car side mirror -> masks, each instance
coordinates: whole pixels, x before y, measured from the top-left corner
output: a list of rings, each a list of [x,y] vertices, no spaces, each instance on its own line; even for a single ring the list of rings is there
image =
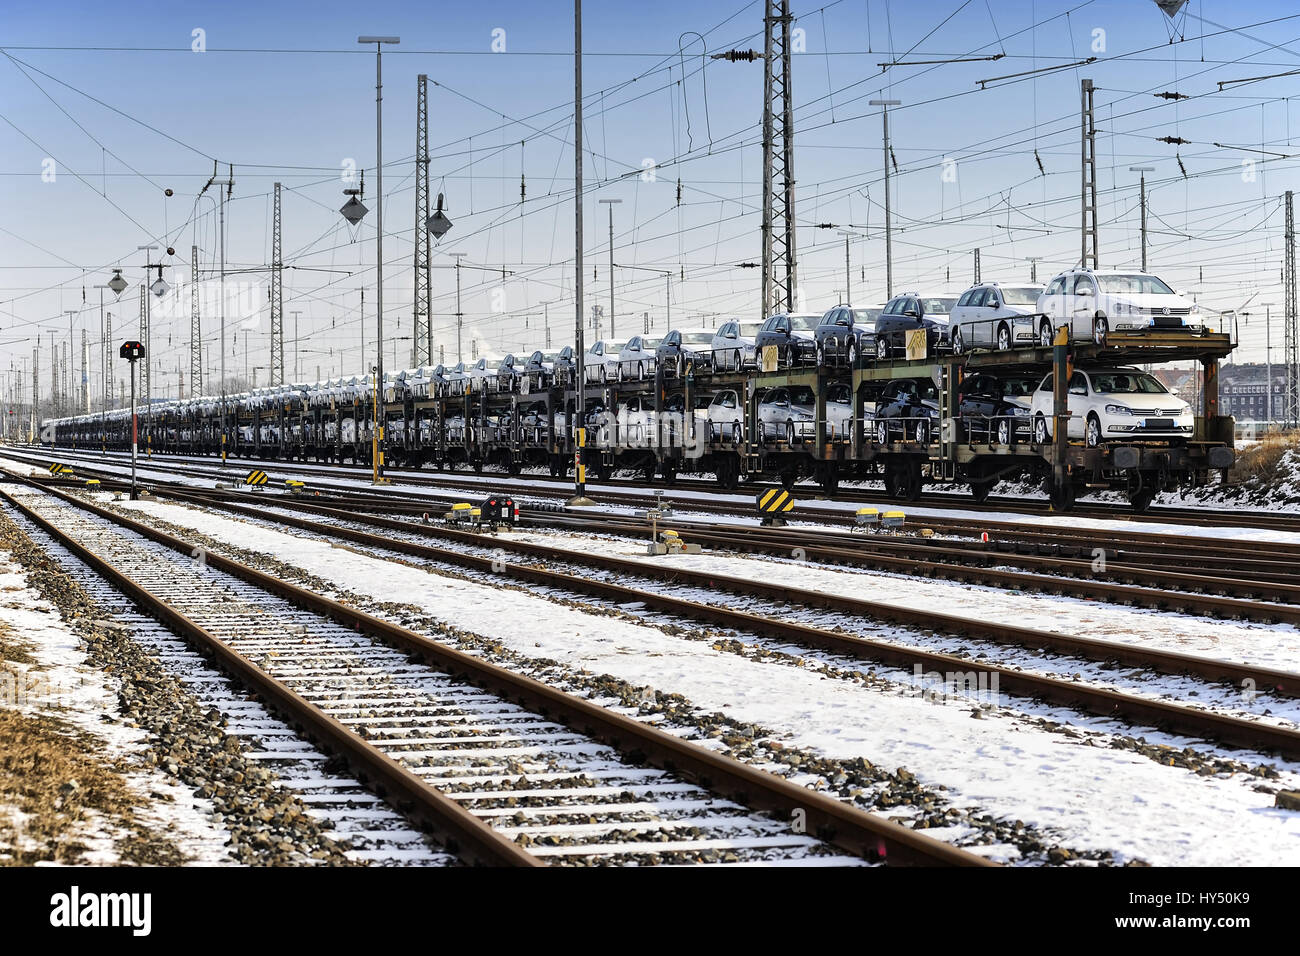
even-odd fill
[[[918,311],[913,309],[908,309],[903,312],[903,315],[913,318],[919,319],[920,315]]]
[[[1082,387],[1073,387],[1069,389],[1069,394],[1076,395],[1082,395],[1086,396],[1087,392],[1086,388]]]
[[[1086,287],[1075,291],[1075,295],[1090,296],[1094,294],[1091,288]]]

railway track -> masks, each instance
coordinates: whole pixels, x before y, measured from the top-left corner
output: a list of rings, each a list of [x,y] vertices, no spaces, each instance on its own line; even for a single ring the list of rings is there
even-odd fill
[[[0,490],[6,502],[170,630],[180,634],[323,747],[346,758],[362,779],[421,824],[437,828],[453,851],[469,861],[508,865],[555,863],[793,862],[839,864],[861,859],[902,863],[979,865],[983,859],[613,712],[465,654],[78,498],[53,490]]]
[[[1246,538],[1212,537],[1113,528],[1091,529],[1071,526],[926,515],[910,519],[913,526],[921,525],[945,536],[979,539],[986,533],[992,538],[992,549],[1008,553],[1094,560],[1100,550],[1110,562],[1123,551],[1123,564],[1145,561],[1155,566],[1168,566],[1170,548],[1177,548],[1180,566],[1198,567],[1230,578],[1251,575],[1289,575],[1289,579],[1276,577],[1278,583],[1300,583],[1300,543],[1263,542]],[[498,485],[478,484],[468,488],[452,479],[425,475],[413,484],[440,490],[440,494],[413,496],[408,489],[375,490],[367,486],[310,481],[313,490],[347,496],[358,505],[414,514],[496,490],[512,490],[525,509],[534,500],[562,503],[569,495],[558,487],[551,495],[518,486],[504,478]],[[648,508],[667,502],[699,514],[737,515],[737,501],[702,500],[686,492],[666,492],[660,497],[648,494],[614,493],[602,503],[615,507]],[[187,477],[219,481],[237,481],[242,471],[222,470],[212,463],[197,467],[159,458],[142,464],[141,468]],[[855,516],[841,509],[819,507],[817,502],[800,502],[797,516],[833,527],[853,528]],[[121,478],[126,466],[116,463],[82,466],[83,472]],[[34,464],[48,463],[49,455],[7,451],[5,455]],[[78,461],[102,461],[97,453]],[[741,513],[749,513],[750,505],[742,504]]]
[[[1163,523],[1186,526],[1248,528],[1300,533],[1300,515],[1280,514],[1257,510],[1238,510],[1208,514],[1199,509],[1156,505],[1145,513],[1135,514],[1125,505],[1100,503],[1078,504],[1069,512],[1071,518],[1096,518],[1122,522]],[[981,502],[950,492],[925,492],[917,502],[902,502],[872,490],[841,487],[829,496],[813,483],[795,484],[793,492],[809,501],[826,500],[897,507],[950,508],[969,513],[1044,515],[1049,509],[1045,499],[1039,504],[1028,504],[1023,498],[993,497]],[[597,492],[605,488],[616,493],[626,489],[651,487],[698,501],[700,495],[717,496],[755,494],[764,489],[782,487],[779,483],[757,481],[748,483],[743,491],[721,492],[711,480],[680,477],[672,483],[625,478],[589,481],[589,488]],[[363,477],[370,472],[370,465],[341,465],[255,458],[230,458],[229,466],[237,469],[268,466],[332,477]],[[456,472],[389,468],[386,473],[391,479],[402,483],[443,487],[456,482]],[[572,487],[572,479],[533,474],[514,477],[501,473],[498,481],[512,485]],[[176,456],[161,453],[147,460],[150,465],[159,461],[211,462],[199,456]],[[103,460],[105,454],[61,448],[37,452],[44,455],[75,454]],[[465,471],[465,475],[493,477],[493,473]],[[108,452],[108,457],[129,458],[124,452]],[[535,493],[545,494],[544,487]]]
[[[245,743],[248,764],[273,771],[277,788],[297,796],[309,815],[328,828],[326,835],[349,846],[345,856],[353,862],[382,866],[454,866],[457,858],[431,846],[423,833],[412,828],[408,820],[379,796],[367,790],[355,777],[333,769],[327,754],[305,742],[293,728],[273,714],[236,683],[214,668],[185,640],[123,599],[120,591],[78,559],[51,536],[20,513],[11,513],[12,518],[34,543],[45,550],[115,624],[129,632],[131,639],[157,660],[167,674],[177,677],[202,710],[215,710],[224,716],[224,733]],[[315,860],[304,856],[301,863],[311,866]]]
[[[996,675],[1001,691],[1178,733],[1290,756],[1300,755],[1300,732],[1286,726],[1201,709],[970,659],[790,621],[768,613],[750,613],[725,606],[684,599],[636,586],[636,579],[679,584],[715,593],[757,596],[775,602],[831,610],[877,621],[954,634],[995,643],[1045,650],[1240,686],[1242,681],[1285,697],[1300,694],[1300,674],[1106,641],[901,607],[885,607],[855,598],[604,555],[585,554],[501,538],[488,539],[469,532],[420,525],[297,502],[276,502],[298,510],[323,512],[331,523],[269,511],[266,503],[241,504],[202,493],[168,491],[169,496],[244,517],[346,541],[381,551],[419,558],[561,591],[598,598],[616,605],[637,604],[681,618],[712,624],[874,663],[948,673],[977,669]],[[615,579],[560,572],[530,562],[549,560],[570,562],[614,574]],[[466,551],[490,547],[518,556],[518,562]],[[342,522],[367,526],[367,531],[345,526]],[[433,538],[459,547],[432,545]]]
[[[1179,568],[1169,569],[1169,552],[1145,535],[1112,537],[1109,531],[1091,538],[1022,530],[1017,527],[996,531],[988,543],[972,537],[973,529],[952,526],[945,537],[867,535],[807,527],[777,529],[732,525],[715,525],[674,517],[674,526],[690,530],[697,540],[720,547],[788,556],[794,552],[809,560],[964,581],[990,586],[1083,596],[1111,602],[1272,623],[1300,624],[1300,545],[1246,543],[1250,550],[1244,555],[1236,543],[1178,536]],[[377,493],[344,486],[325,486],[327,505],[420,515],[445,508],[462,495],[416,500],[393,492]],[[522,519],[535,524],[583,527],[596,533],[645,534],[645,523],[629,515],[529,509],[525,503]],[[689,511],[730,510],[691,502]],[[112,469],[88,470],[112,479]],[[653,498],[636,499],[647,507],[659,504]]]

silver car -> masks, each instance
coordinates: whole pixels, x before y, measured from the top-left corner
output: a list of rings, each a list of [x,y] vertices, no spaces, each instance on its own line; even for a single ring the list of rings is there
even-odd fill
[[[753,367],[757,365],[756,335],[765,322],[759,318],[747,320],[731,320],[718,328],[712,340],[715,366],[719,371],[739,371],[747,367]]]
[[[807,386],[788,386],[774,388],[767,393],[759,403],[758,412],[760,438],[782,440],[792,444],[815,437],[815,409],[816,399],[812,389]]]
[[[628,341],[619,339],[600,339],[590,345],[584,355],[584,378],[588,383],[595,382],[605,383],[615,379],[618,371],[617,364],[619,354]]]
[[[1006,351],[1018,345],[1031,345],[1035,342],[1038,301],[1045,288],[1042,284],[1004,285],[994,282],[978,284],[962,294],[951,312],[949,322],[953,352],[958,354],[978,347]]]
[[[656,350],[661,340],[659,336],[637,335],[628,340],[627,344],[618,354],[616,359],[617,367],[616,377],[620,381],[634,380],[644,381],[655,376]]]
[[[713,396],[707,411],[707,418],[711,435],[720,440],[739,444],[744,430],[744,404],[736,389],[724,389]]]

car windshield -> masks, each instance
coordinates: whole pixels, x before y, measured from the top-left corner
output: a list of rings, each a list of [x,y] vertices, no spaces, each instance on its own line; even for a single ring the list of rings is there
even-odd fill
[[[743,337],[751,338],[755,336],[764,323],[761,321],[749,321],[739,323],[738,328],[738,334]]]
[[[1102,292],[1114,294],[1173,294],[1173,290],[1156,276],[1140,275],[1098,275],[1097,279]]]
[[[663,337],[647,338],[643,337],[641,341],[641,351],[651,351],[655,350]]]
[[[714,334],[712,331],[699,331],[695,332],[688,332],[682,333],[682,340],[683,344],[696,345],[711,344],[713,340]]]
[[[792,330],[810,330],[814,329],[820,320],[821,316],[805,315],[788,315],[790,321]]]
[[[815,404],[815,396],[811,388],[807,386],[793,386],[788,389],[789,398],[792,404],[807,405]]]
[[[615,354],[621,351],[627,345],[627,340],[612,340],[606,342],[604,351],[606,355]]]
[[[882,308],[867,308],[863,309],[852,309],[855,324],[863,325],[864,324],[869,325],[874,324],[875,321],[882,312]]]
[[[1167,394],[1166,388],[1155,378],[1149,374],[1138,372],[1109,372],[1091,374],[1094,391],[1100,394]]]
[[[1017,305],[1036,305],[1038,296],[1043,290],[1039,287],[1006,287],[1001,289],[1002,298],[1006,304]]]
[[[1004,396],[1011,397],[1021,397],[1031,395],[1035,387],[1035,381],[1031,379],[1017,378],[1003,380],[1002,387]]]
[[[948,297],[929,297],[920,299],[924,315],[945,314],[950,313],[957,299]]]
[[[543,352],[540,359],[545,362],[554,362],[562,355],[560,350]]]

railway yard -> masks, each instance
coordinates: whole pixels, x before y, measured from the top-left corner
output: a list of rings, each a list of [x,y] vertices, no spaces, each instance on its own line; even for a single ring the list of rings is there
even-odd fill
[[[546,928],[617,945],[642,926],[634,902],[689,940],[871,944],[967,932],[1050,945],[1147,930],[1208,934],[1220,945],[1256,927],[1284,932],[1300,850],[1300,316],[1292,123],[1300,13],[1268,0],[1228,4],[1190,0],[748,0],[632,5],[502,0],[480,4],[191,4],[151,10],[14,0],[0,35],[0,619],[0,912],[14,945],[147,939],[163,945],[374,945],[455,922],[468,946]]]

